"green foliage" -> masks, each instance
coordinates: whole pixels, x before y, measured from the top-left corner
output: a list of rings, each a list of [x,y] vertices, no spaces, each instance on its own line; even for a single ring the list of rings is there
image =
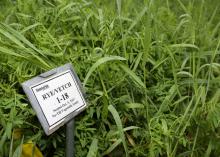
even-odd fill
[[[87,110],[76,117],[75,143],[76,149],[76,157],[89,156],[106,156],[113,157],[120,156],[143,157],[148,156],[153,157],[166,156],[171,157],[196,156],[220,156],[220,64],[220,9],[218,0],[194,0],[190,1],[182,0],[118,0],[114,1],[102,0],[13,0],[1,0],[0,5],[0,122],[0,156],[6,157],[11,156],[19,156],[21,149],[21,144],[32,140],[47,157],[63,157],[65,148],[63,144],[65,139],[64,127],[48,137],[44,133],[35,114],[21,88],[21,83],[49,69],[71,62],[80,78],[86,91],[89,106]]]

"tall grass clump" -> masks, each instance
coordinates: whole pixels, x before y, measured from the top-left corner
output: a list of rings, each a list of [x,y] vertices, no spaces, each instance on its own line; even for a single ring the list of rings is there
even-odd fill
[[[144,157],[181,157],[220,156],[220,17],[219,0],[194,0],[190,1],[182,0],[118,0],[114,1],[100,0],[91,1],[87,0],[2,0],[0,4],[0,150],[0,156],[20,156],[22,152],[22,145],[30,141],[40,149],[45,156],[63,157],[65,148],[63,144],[65,140],[64,128],[60,129],[55,133],[48,137],[44,133],[20,85],[24,81],[52,68],[62,65],[68,62],[72,63],[81,81],[86,92],[89,105],[85,112],[76,117],[75,141],[76,151],[76,157],[88,156],[89,157],[100,156],[115,157],[119,156]]]

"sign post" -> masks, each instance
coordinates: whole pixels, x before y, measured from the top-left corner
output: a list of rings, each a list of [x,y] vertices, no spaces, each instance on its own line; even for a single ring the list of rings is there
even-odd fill
[[[44,73],[29,80],[21,84],[33,108],[37,114],[37,116],[46,134],[50,135],[62,126],[67,123],[66,128],[66,156],[68,157],[73,156],[74,150],[74,137],[73,139],[74,120],[73,118],[85,109],[87,105],[82,90],[81,83],[73,68],[71,64],[66,64],[66,65],[56,68]]]
[[[67,123],[66,126],[66,157],[74,157],[75,152],[74,141],[74,131],[75,127],[74,129],[75,124],[75,120],[73,119]]]

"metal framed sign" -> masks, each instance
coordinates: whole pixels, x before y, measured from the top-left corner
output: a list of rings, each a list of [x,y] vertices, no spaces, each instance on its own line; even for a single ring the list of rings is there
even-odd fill
[[[49,135],[55,131],[77,115],[87,107],[86,103],[83,92],[82,93],[81,83],[78,78],[70,63],[65,65],[51,70],[47,72],[33,78],[21,84],[33,108],[36,112],[39,120],[46,134]]]

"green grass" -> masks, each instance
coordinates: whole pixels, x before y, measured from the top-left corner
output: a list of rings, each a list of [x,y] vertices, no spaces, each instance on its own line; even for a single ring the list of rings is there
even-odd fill
[[[0,5],[0,130],[0,156],[6,157],[19,156],[21,144],[31,140],[38,146],[45,156],[64,157],[65,132],[63,127],[55,133],[48,137],[44,133],[29,102],[21,87],[21,83],[43,72],[68,62],[72,63],[85,89],[89,106],[87,110],[76,117],[75,143],[76,149],[76,157],[85,156],[89,157],[100,156],[115,157],[119,156],[144,157],[181,157],[220,156],[220,41],[220,8],[218,0],[135,0],[118,0],[114,1],[100,0],[88,1],[78,0],[74,1],[68,0],[1,0]],[[17,129],[21,129],[19,138],[14,138]]]

